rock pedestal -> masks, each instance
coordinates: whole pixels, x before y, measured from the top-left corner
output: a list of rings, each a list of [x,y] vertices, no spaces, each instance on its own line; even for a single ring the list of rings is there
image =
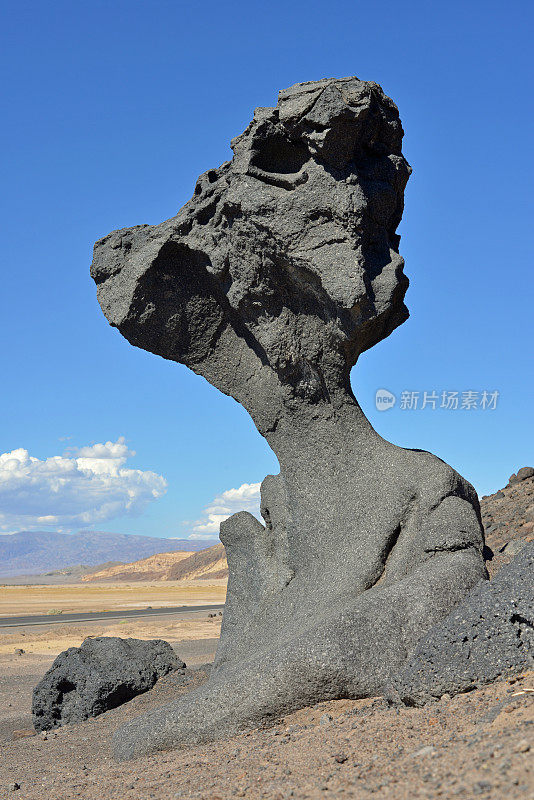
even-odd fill
[[[403,299],[407,286],[396,230],[403,211],[403,192],[411,170],[401,152],[403,132],[396,107],[377,84],[349,78],[299,84],[280,93],[276,108],[259,108],[244,133],[232,141],[233,160],[199,177],[193,197],[175,217],[157,226],[139,226],[115,232],[96,243],[92,271],[104,315],[132,344],[186,365],[244,405],[278,457],[281,472],[262,481],[262,524],[247,512],[236,514],[220,526],[230,568],[228,595],[216,663],[208,684],[166,708],[136,720],[118,732],[114,745],[119,758],[214,739],[324,699],[367,696],[379,692],[423,633],[449,612],[486,573],[482,556],[483,537],[476,491],[453,470],[430,453],[399,448],[381,439],[365,418],[352,392],[348,376],[359,355],[388,335],[409,316]]]

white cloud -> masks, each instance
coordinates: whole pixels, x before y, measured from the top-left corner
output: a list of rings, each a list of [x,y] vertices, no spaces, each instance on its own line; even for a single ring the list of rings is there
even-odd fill
[[[237,488],[229,489],[216,496],[213,500],[204,510],[204,517],[193,525],[193,533],[187,538],[192,539],[204,539],[217,538],[220,523],[236,512],[245,510],[253,514],[260,520],[259,508],[260,502],[260,483],[246,483]]]
[[[69,529],[103,521],[126,515],[136,515],[143,511],[148,503],[159,498],[166,492],[167,482],[162,476],[150,471],[143,471],[125,467],[126,460],[136,454],[125,445],[124,437],[120,437],[117,441],[83,447],[67,455],[50,457],[43,460],[31,456],[27,450],[21,448],[0,455],[0,530],[7,531],[24,529],[29,530],[51,525]]]

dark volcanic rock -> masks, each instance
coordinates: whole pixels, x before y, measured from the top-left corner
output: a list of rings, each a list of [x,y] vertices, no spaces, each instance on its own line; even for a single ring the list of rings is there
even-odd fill
[[[402,214],[404,187],[411,171],[401,152],[403,132],[396,107],[376,83],[349,78],[299,84],[281,92],[276,108],[258,108],[248,128],[232,142],[234,159],[200,176],[193,197],[175,217],[157,226],[142,225],[115,232],[96,243],[92,271],[104,315],[134,345],[183,363],[244,405],[278,457],[281,472],[262,481],[262,524],[249,513],[239,512],[220,526],[229,564],[229,585],[220,643],[209,683],[167,707],[131,723],[116,735],[116,754],[125,757],[225,735],[324,699],[376,695],[422,634],[445,615],[485,574],[479,506],[475,490],[447,465],[427,452],[401,449],[380,438],[364,416],[352,392],[349,375],[360,354],[390,334],[409,315],[403,301],[407,285],[396,230]]]
[[[34,727],[39,731],[82,721],[116,707],[151,688],[160,677],[172,671],[185,669],[185,664],[178,658],[169,644],[162,640],[147,641],[114,637],[87,638],[79,648],[70,648],[60,654],[34,690],[32,708]]]
[[[447,693],[452,694],[473,689],[509,673],[532,669],[534,665],[534,544],[528,544],[511,563],[503,567],[492,582],[481,582],[454,611],[434,627],[418,644],[399,675],[393,682],[390,694],[409,705],[418,705]]]

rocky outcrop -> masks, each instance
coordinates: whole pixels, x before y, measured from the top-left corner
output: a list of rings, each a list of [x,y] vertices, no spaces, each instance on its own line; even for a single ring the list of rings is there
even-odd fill
[[[474,588],[467,598],[429,632],[417,645],[414,652],[393,682],[389,695],[409,705],[419,705],[443,695],[469,691],[505,675],[534,668],[534,544],[529,544],[490,582],[482,582]]]
[[[522,481],[534,477],[534,468],[530,467],[523,467],[518,470],[517,475],[515,472],[510,476],[508,485],[521,482]]]
[[[34,726],[37,731],[47,730],[70,723],[80,722],[90,717],[95,717],[130,700],[134,697],[152,688],[159,678],[175,670],[185,670],[185,664],[178,658],[169,644],[162,640],[147,641],[114,637],[87,638],[79,648],[70,648],[60,654],[34,690],[32,708]]]
[[[534,541],[534,476],[529,475],[530,468],[523,468],[516,473],[524,476],[522,480],[509,482],[507,486],[493,494],[481,498],[481,511],[489,559],[487,565],[492,577],[529,543]]]
[[[396,106],[375,83],[349,78],[299,84],[281,92],[276,108],[258,108],[248,128],[232,142],[233,160],[200,176],[192,198],[175,217],[157,226],[142,225],[114,232],[95,244],[92,272],[105,316],[133,344],[186,365],[244,405],[276,454],[281,472],[263,480],[261,513],[266,524],[241,511],[220,526],[229,566],[229,586],[220,643],[209,684],[173,704],[118,731],[115,748],[120,758],[226,735],[322,699],[375,695],[402,663],[420,636],[448,613],[485,574],[479,503],[474,489],[451,468],[429,453],[399,448],[383,440],[369,424],[352,393],[349,375],[360,354],[387,336],[409,316],[403,299],[407,286],[396,230],[403,211],[403,192],[410,170],[401,150],[403,132]]]

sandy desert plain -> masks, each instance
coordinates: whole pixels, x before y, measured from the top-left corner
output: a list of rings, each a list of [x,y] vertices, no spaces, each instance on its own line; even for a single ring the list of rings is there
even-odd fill
[[[33,656],[55,657],[65,648],[79,646],[87,636],[115,636],[147,639],[162,638],[173,644],[178,641],[219,637],[220,619],[210,618],[205,611],[195,611],[195,606],[224,604],[227,582],[219,579],[214,586],[203,581],[194,586],[194,581],[159,584],[150,582],[133,584],[77,584],[62,586],[1,586],[0,591],[0,618],[27,615],[46,615],[50,613],[126,611],[134,609],[191,606],[191,614],[120,619],[102,619],[84,623],[56,622],[52,624],[0,628],[0,656],[10,656],[20,649],[25,651],[22,657]]]
[[[27,615],[43,615],[54,612],[66,613],[79,611],[88,612],[99,612],[187,605],[224,604],[226,592],[226,579],[217,579],[207,585],[206,581],[147,582],[127,583],[78,583],[62,585],[3,585],[0,578],[0,617]]]

